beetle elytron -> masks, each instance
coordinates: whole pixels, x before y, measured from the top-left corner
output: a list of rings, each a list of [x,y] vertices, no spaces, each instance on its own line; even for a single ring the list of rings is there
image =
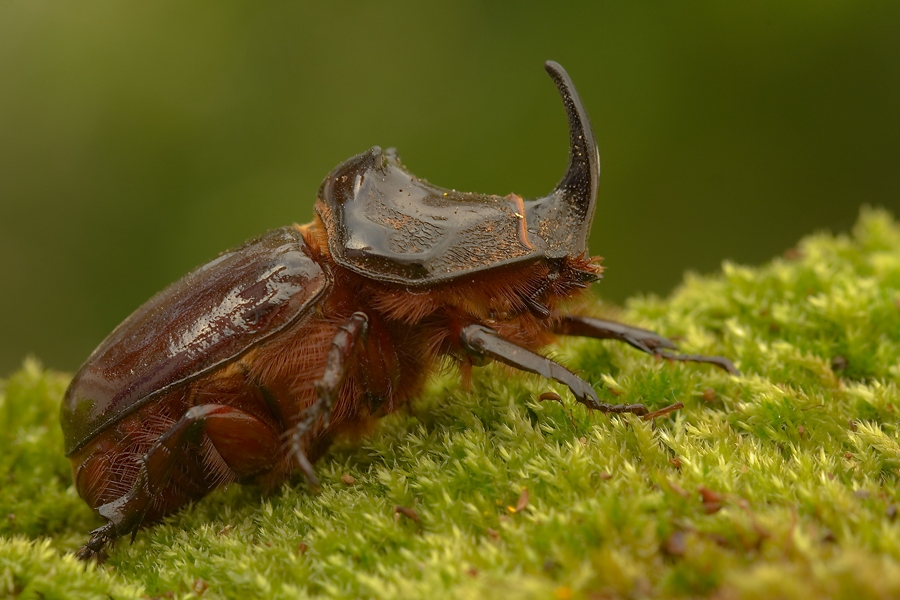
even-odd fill
[[[734,372],[727,358],[677,354],[673,343],[655,333],[618,323],[563,313],[561,306],[600,277],[599,260],[586,255],[587,238],[594,213],[600,158],[585,110],[565,70],[550,61],[545,66],[564,100],[570,131],[569,165],[563,179],[547,197],[531,200],[451,191],[431,185],[406,172],[394,151],[376,147],[339,165],[321,184],[313,222],[274,230],[218,257],[156,295],[118,326],[84,363],[67,390],[62,410],[62,426],[78,492],[107,523],[95,530],[78,556],[93,557],[108,543],[170,513],[229,481],[255,481],[271,488],[299,469],[311,485],[318,484],[312,465],[335,436],[397,409],[421,391],[429,373],[441,359],[455,360],[466,377],[472,366],[492,360],[566,384],[579,402],[597,411],[646,413],[645,406],[601,404],[591,384],[537,352],[560,334],[617,339],[645,352],[676,360],[706,362]]]

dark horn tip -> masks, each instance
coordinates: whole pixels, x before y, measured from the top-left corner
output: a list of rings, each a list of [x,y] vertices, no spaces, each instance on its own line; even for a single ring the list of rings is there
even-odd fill
[[[579,96],[571,79],[563,67],[554,61],[548,60],[545,64],[545,69],[551,77],[563,99],[569,123],[571,138],[571,146],[570,151],[573,157],[584,155],[590,164],[588,170],[599,170],[599,164],[595,142],[586,110]],[[570,167],[577,169],[577,164],[584,161],[573,161]]]
[[[558,63],[552,60],[547,60],[544,65],[545,69],[551,76],[555,76],[559,74],[566,74],[565,69]]]
[[[558,63],[549,59],[544,65],[546,71],[554,81],[562,94],[569,100],[574,96],[577,97],[573,82],[564,68]]]

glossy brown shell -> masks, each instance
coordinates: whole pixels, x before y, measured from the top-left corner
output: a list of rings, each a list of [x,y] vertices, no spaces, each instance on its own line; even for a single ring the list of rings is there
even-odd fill
[[[364,275],[399,283],[431,283],[481,270],[488,264],[493,267],[538,257],[542,248],[535,248],[525,229],[523,200],[516,197],[503,197],[445,190],[418,179],[403,168],[392,150],[384,152],[378,146],[345,162],[327,178],[320,195],[326,203],[317,205],[318,213],[327,227],[330,251],[339,263]]]
[[[549,61],[545,66],[561,94],[568,118],[570,135],[569,164],[563,179],[548,196],[530,201],[513,194],[504,197],[456,191],[435,186],[407,172],[392,149],[383,152],[378,146],[339,165],[325,180],[320,188],[316,209],[327,230],[329,249],[336,263],[365,277],[412,287],[426,287],[493,269],[545,259],[559,259],[584,253],[595,204],[600,159],[586,111],[567,73],[557,64]]]
[[[309,257],[304,240],[295,227],[274,230],[221,255],[216,259],[196,269],[152,298],[133,313],[105,339],[76,374],[65,396],[61,418],[67,454],[75,452],[110,424],[169,391],[222,367],[302,319],[331,285],[331,274]]]

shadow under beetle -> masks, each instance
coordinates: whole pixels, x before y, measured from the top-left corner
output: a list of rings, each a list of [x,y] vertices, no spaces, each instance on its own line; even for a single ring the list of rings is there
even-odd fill
[[[672,342],[654,333],[618,323],[564,313],[560,307],[600,277],[599,259],[586,255],[587,239],[594,212],[599,172],[599,156],[587,115],[568,75],[556,62],[545,64],[564,101],[570,132],[569,167],[550,195],[534,200],[459,192],[434,186],[406,172],[394,151],[376,147],[339,165],[321,184],[312,223],[276,229],[223,254],[160,292],[120,324],[87,359],[68,388],[62,409],[62,426],[78,492],[107,523],[95,530],[77,555],[87,559],[102,551],[105,545],[173,512],[227,482],[259,482],[270,489],[299,470],[313,487],[318,484],[312,465],[338,433],[358,431],[366,422],[394,411],[420,393],[428,375],[441,359],[451,358],[467,378],[472,366],[492,360],[566,384],[579,402],[596,411],[646,414],[645,406],[601,404],[591,384],[536,351],[561,334],[621,340],[642,351],[674,360],[710,363],[734,373],[734,367],[726,358],[678,354]]]

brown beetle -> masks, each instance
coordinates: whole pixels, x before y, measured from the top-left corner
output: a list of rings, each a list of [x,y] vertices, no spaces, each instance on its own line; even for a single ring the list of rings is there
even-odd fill
[[[432,186],[405,171],[394,152],[376,147],[339,165],[321,184],[312,223],[274,230],[218,257],[162,291],[132,314],[93,352],[71,382],[62,407],[62,426],[78,492],[107,523],[94,531],[78,556],[90,558],[112,541],[170,513],[229,481],[257,481],[270,488],[300,470],[312,486],[318,485],[312,464],[338,433],[358,430],[365,422],[395,410],[420,392],[435,363],[449,356],[464,374],[491,359],[568,385],[578,401],[597,411],[647,413],[645,406],[601,404],[591,384],[537,352],[560,334],[617,339],[645,352],[676,360],[707,362],[733,372],[734,366],[725,358],[677,354],[673,343],[654,333],[627,325],[562,313],[561,304],[581,294],[602,272],[597,260],[586,255],[586,242],[594,211],[599,171],[599,156],[587,116],[568,75],[556,62],[544,65],[563,96],[570,129],[570,161],[563,179],[547,197],[531,200],[457,192]]]

